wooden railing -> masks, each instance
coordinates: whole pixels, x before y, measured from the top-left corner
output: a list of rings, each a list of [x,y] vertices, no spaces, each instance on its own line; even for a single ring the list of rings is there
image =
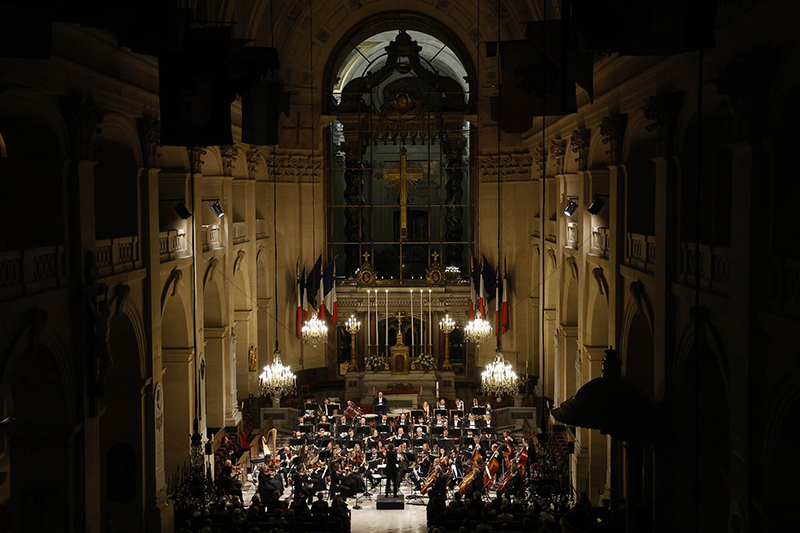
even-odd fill
[[[729,290],[731,270],[730,253],[728,248],[704,245],[700,245],[699,251],[700,283],[702,289],[727,294]],[[679,275],[684,283],[688,285],[694,285],[696,272],[696,242],[682,242],[679,267]]]
[[[18,250],[0,253],[0,297],[6,298],[39,292],[66,284],[67,269],[64,246],[50,246],[46,247]]]
[[[656,249],[655,237],[632,233],[628,233],[626,241],[626,250],[625,263],[629,266],[636,269],[650,273],[654,272]]]
[[[592,229],[591,247],[590,254],[608,259],[609,233],[608,228],[602,227],[597,227]]]
[[[136,269],[141,267],[138,236],[133,236],[129,237],[125,237],[101,240],[95,241],[94,265],[100,276],[105,276],[116,273],[124,272]]]

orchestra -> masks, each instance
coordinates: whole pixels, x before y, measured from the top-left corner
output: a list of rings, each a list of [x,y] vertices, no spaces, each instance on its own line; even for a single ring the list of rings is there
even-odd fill
[[[514,494],[519,493],[530,474],[529,443],[518,444],[507,429],[499,435],[489,407],[482,405],[476,397],[467,411],[459,397],[450,407],[443,397],[432,407],[425,402],[417,409],[390,408],[389,402],[379,390],[373,401],[373,413],[367,413],[355,402],[347,401],[340,413],[340,406],[326,398],[319,406],[309,398],[303,401],[298,412],[298,426],[289,443],[277,452],[274,459],[269,455],[253,477],[262,501],[269,501],[275,492],[281,493],[288,484],[296,496],[311,502],[316,492],[330,499],[337,494],[347,497],[369,497],[369,491],[383,485],[386,494],[395,494],[398,485],[406,481],[421,495],[447,494],[447,491]],[[235,472],[230,468],[223,471],[232,480]],[[233,483],[226,483],[232,491],[238,490]]]

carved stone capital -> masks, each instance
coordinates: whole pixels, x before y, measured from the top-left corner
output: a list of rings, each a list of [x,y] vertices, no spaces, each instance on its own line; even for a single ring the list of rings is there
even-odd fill
[[[235,145],[220,146],[221,157],[223,170],[223,175],[228,176],[233,176],[233,166],[238,158],[238,151]]]
[[[572,132],[570,140],[571,151],[576,155],[575,160],[578,164],[578,170],[587,170],[590,144],[590,133],[588,129],[577,129]]]
[[[160,143],[161,127],[160,121],[151,117],[146,116],[141,118],[137,119],[137,124],[143,159],[143,165],[148,168],[156,167],[156,163],[160,155],[157,151]]]
[[[67,120],[71,136],[73,156],[76,160],[95,160],[97,144],[96,137],[101,131],[100,125],[104,119],[105,111],[96,102],[93,98],[83,98],[76,96],[71,96],[66,99],[64,107],[64,115]]]
[[[682,97],[680,93],[671,92],[655,95],[649,97],[643,109],[645,118],[652,123],[646,126],[647,131],[654,131],[656,134],[656,138],[653,142],[656,155],[665,157],[671,154],[673,148],[672,143],[675,132],[676,123],[680,109],[681,101]]]
[[[483,156],[478,159],[481,181],[485,182],[508,181],[527,181],[532,179],[531,165],[534,157],[528,153],[520,153],[518,154],[507,154]]]
[[[550,158],[555,161],[556,174],[563,174],[564,170],[564,159],[566,151],[565,140],[558,138],[560,139],[553,139],[550,144]]]
[[[322,174],[323,162],[323,156],[315,156],[312,161],[312,156],[304,156],[281,154],[276,156],[274,166],[269,164],[268,169],[270,176],[270,180],[275,179],[280,182],[290,182],[294,183],[301,182],[319,182]]]
[[[261,163],[260,152],[257,147],[251,145],[251,149],[246,152],[246,158],[248,177],[251,179],[255,179],[255,174],[258,167]]]
[[[605,151],[610,158],[611,164],[619,166],[622,162],[622,149],[627,123],[627,114],[614,113],[603,117],[601,122],[600,129],[603,144],[609,145],[609,150]]]
[[[534,150],[533,155],[533,159],[536,164],[544,176],[546,167],[546,160],[548,156],[547,150],[541,146],[537,146]]]
[[[207,147],[201,146],[195,146],[188,149],[189,154],[190,158],[190,165],[192,166],[193,172],[200,173],[204,162],[202,159],[207,153]]]

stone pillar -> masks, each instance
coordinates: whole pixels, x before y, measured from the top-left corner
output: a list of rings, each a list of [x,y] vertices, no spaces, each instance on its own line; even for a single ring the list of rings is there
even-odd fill
[[[206,326],[204,330],[205,341],[206,379],[207,400],[206,405],[207,410],[206,414],[207,426],[218,428],[226,426],[227,407],[231,404],[226,393],[228,388],[226,384],[229,378],[230,369],[227,363],[228,359],[227,353],[230,345],[228,326],[214,327]]]
[[[181,466],[189,461],[190,438],[193,431],[193,424],[195,408],[194,401],[195,392],[194,381],[194,348],[166,348],[161,351],[164,368],[163,382],[164,398],[164,442],[165,478],[169,479],[176,474]]]

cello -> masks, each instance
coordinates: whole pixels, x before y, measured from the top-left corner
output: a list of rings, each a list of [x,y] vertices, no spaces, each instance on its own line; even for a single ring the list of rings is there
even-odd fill
[[[497,456],[499,452],[495,451],[491,458],[487,467],[487,476],[484,482],[484,488],[487,493],[492,487],[494,482],[494,478],[500,466],[500,462]]]
[[[423,484],[422,488],[420,490],[421,495],[426,495],[430,488],[434,486],[438,479],[439,472],[436,469],[432,474],[430,474]]]

